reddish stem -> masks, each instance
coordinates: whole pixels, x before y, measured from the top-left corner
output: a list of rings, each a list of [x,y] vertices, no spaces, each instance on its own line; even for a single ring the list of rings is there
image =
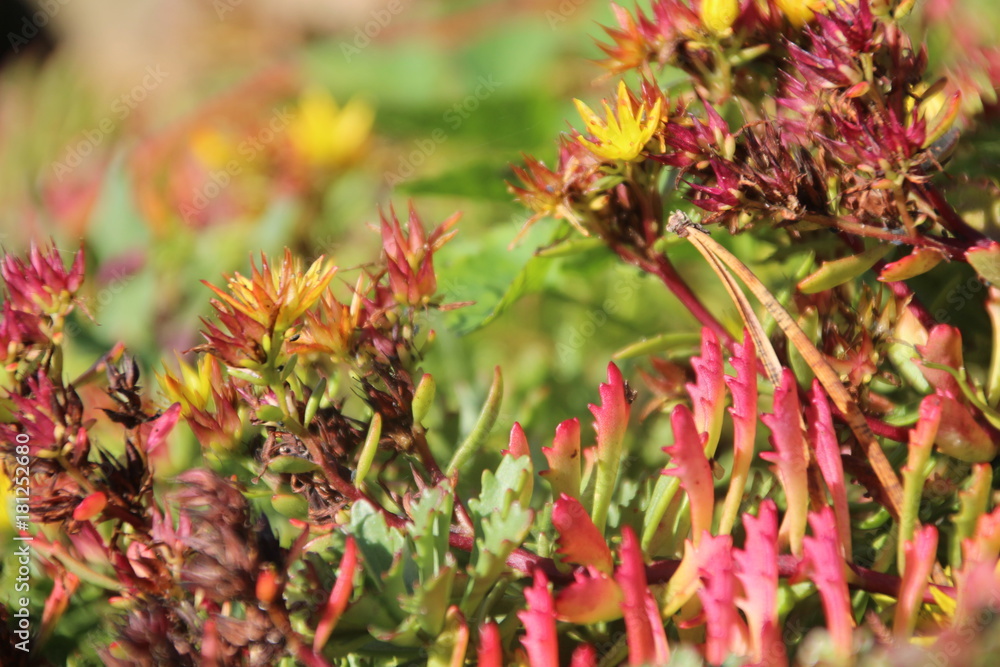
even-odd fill
[[[665,255],[656,253],[651,257],[641,256],[620,245],[612,244],[612,248],[623,260],[636,266],[646,272],[657,276],[691,314],[704,326],[712,330],[724,346],[731,350],[735,341],[729,333],[702,303],[670,261]]]

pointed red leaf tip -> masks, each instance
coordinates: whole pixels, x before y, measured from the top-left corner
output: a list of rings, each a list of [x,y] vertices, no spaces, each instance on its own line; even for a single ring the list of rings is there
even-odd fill
[[[479,634],[479,641],[477,653],[478,663],[481,667],[503,667],[503,654],[499,629],[497,623],[493,621],[488,621],[480,627]]]
[[[574,571],[574,581],[561,589],[555,598],[555,612],[559,620],[580,624],[590,624],[615,620],[621,617],[623,596],[621,588],[615,581],[595,568],[587,567],[585,571],[581,570]]]
[[[841,657],[845,659],[851,655],[853,620],[850,601],[844,569],[844,561],[836,534],[835,518],[830,507],[823,507],[820,511],[809,514],[809,523],[812,529],[813,536],[804,538],[804,562],[811,579],[815,583],[820,594],[828,629],[833,643]]]
[[[734,571],[731,535],[717,536],[705,535],[700,546],[696,547],[699,573],[703,585],[697,591],[701,601],[706,622],[705,656],[711,664],[721,664],[729,655],[745,655],[747,630],[736,608],[736,582]]]
[[[530,451],[527,439],[523,429],[519,423],[515,422],[510,432],[508,448],[502,451],[501,454],[509,456],[512,458],[519,458],[523,456],[530,456]]]
[[[552,523],[558,534],[557,541],[559,547],[556,552],[564,557],[562,561],[580,565],[589,565],[606,574],[610,574],[613,569],[613,556],[604,538],[581,503],[574,498],[562,493],[554,504],[552,514]]]
[[[761,453],[761,458],[774,464],[774,468],[785,491],[787,507],[779,532],[780,542],[789,544],[794,555],[802,556],[802,539],[806,529],[809,504],[807,471],[809,454],[802,431],[802,420],[797,393],[797,384],[793,373],[787,367],[782,373],[780,385],[775,390],[773,402],[774,413],[763,415],[761,419],[772,432],[770,439],[774,451]]]
[[[715,333],[706,327],[702,329],[701,356],[691,358],[691,364],[695,374],[696,382],[686,384],[686,389],[691,397],[695,423],[699,432],[707,434],[709,439],[707,445],[709,455],[713,455],[721,429],[722,418],[725,405],[725,378],[721,346]]]
[[[756,428],[758,395],[757,384],[757,364],[756,349],[752,337],[748,331],[744,329],[743,344],[734,344],[734,355],[730,358],[730,362],[736,372],[736,376],[725,376],[724,380],[732,394],[733,404],[729,409],[734,421],[734,442],[737,447],[749,445],[752,449]]]
[[[812,388],[808,430],[809,438],[812,443],[817,463],[831,496],[837,525],[838,535],[847,557],[852,554],[851,537],[851,525],[843,467],[839,445],[834,428],[831,409],[825,392],[820,382],[814,379]]]
[[[609,363],[607,371],[607,382],[599,385],[599,393],[602,405],[598,406],[592,404],[588,406],[595,419],[595,428],[597,435],[598,457],[603,461],[602,451],[612,447],[618,448],[626,430],[630,412],[630,403],[622,374],[614,363]]]
[[[912,634],[932,569],[936,561],[936,553],[938,541],[938,532],[934,526],[927,525],[918,529],[912,540],[908,540],[904,545],[904,558],[905,566],[902,576],[899,594],[894,616],[893,632],[896,639],[906,639]]]
[[[743,515],[743,525],[746,531],[745,548],[733,552],[737,576],[744,594],[735,602],[747,617],[750,655],[755,663],[763,667],[775,667],[787,665],[787,657],[778,624],[777,593],[779,576],[777,563],[778,555],[777,541],[778,535],[777,508],[773,500],[767,499],[761,503],[757,517],[747,514]]]
[[[962,339],[960,331],[956,327],[940,324],[930,330],[927,344],[916,348],[922,358],[917,362],[927,380],[935,389],[935,393],[940,399],[941,417],[934,442],[941,452],[960,460],[973,463],[989,461],[995,457],[1000,443],[995,442],[992,433],[977,421],[970,407],[966,403],[957,379],[946,371],[929,368],[921,364],[921,360],[946,366],[957,370],[963,368]]]
[[[669,651],[662,621],[659,614],[659,609],[648,588],[641,548],[634,532],[630,526],[624,526],[622,533],[620,556],[621,562],[615,574],[615,579],[622,589],[623,598],[621,607],[625,622],[630,665],[665,664],[669,659]]]
[[[539,568],[534,571],[534,581],[532,586],[524,589],[524,594],[527,604],[527,609],[516,612],[526,631],[521,641],[527,652],[530,664],[534,667],[559,667],[555,612],[553,599],[548,587],[548,580],[544,572]]]
[[[348,536],[346,542],[344,553],[341,559],[339,573],[328,599],[321,612],[312,647],[314,652],[319,652],[323,650],[339,619],[347,607],[353,588],[353,581],[358,568],[358,554],[356,542],[353,537]]]
[[[574,651],[571,658],[570,667],[596,667],[598,663],[598,655],[596,649],[591,644],[584,644],[577,647]]]
[[[690,505],[691,524],[694,546],[698,545],[704,533],[711,533],[715,501],[714,496],[714,483],[710,466],[703,447],[703,439],[698,434],[693,417],[689,409],[683,405],[677,405],[671,415],[671,423],[674,436],[674,445],[662,448],[670,457],[673,467],[664,470],[663,474],[678,477],[681,485],[689,497]]]
[[[87,521],[101,514],[107,504],[107,497],[105,493],[98,491],[89,495],[81,501],[73,511],[73,519],[79,521]]]
[[[177,423],[181,410],[181,403],[175,403],[158,417],[151,422],[153,425],[146,439],[146,451],[151,456],[156,456],[162,446],[166,441],[167,437]]]
[[[581,465],[581,455],[580,424],[578,419],[574,418],[561,423],[557,426],[552,447],[543,447],[542,452],[548,463],[549,469],[540,473],[548,482],[553,491],[553,495],[557,497],[562,494],[575,498],[580,497]]]
[[[72,598],[79,586],[80,580],[76,575],[65,571],[54,577],[52,591],[46,599],[43,610],[41,629],[42,636],[48,636],[67,609]]]

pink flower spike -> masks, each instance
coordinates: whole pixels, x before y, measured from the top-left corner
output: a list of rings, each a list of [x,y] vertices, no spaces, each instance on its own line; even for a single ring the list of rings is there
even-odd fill
[[[500,452],[513,458],[519,458],[523,456],[530,456],[530,451],[527,439],[522,427],[518,422],[515,422],[510,432],[508,448]]]
[[[500,635],[498,625],[493,621],[488,621],[480,628],[479,635],[479,642],[477,655],[479,667],[503,667],[503,654]]]
[[[599,531],[603,533],[621,458],[623,441],[630,413],[630,397],[621,373],[614,363],[609,363],[607,373],[607,383],[602,383],[599,388],[601,406],[590,405],[589,408],[594,416],[597,442],[596,479],[592,518]]]
[[[675,443],[663,450],[670,455],[673,467],[664,470],[663,474],[678,477],[690,501],[691,525],[694,545],[698,546],[703,533],[711,533],[715,501],[714,496],[714,483],[710,466],[690,411],[683,405],[677,405],[672,412],[671,421]]]
[[[552,514],[552,523],[558,534],[557,541],[559,545],[557,553],[564,557],[562,561],[580,565],[589,565],[606,574],[611,574],[613,567],[613,556],[604,538],[593,523],[582,504],[576,499],[563,494],[554,503]]]
[[[811,408],[808,412],[810,418],[808,429],[809,437],[814,449],[816,461],[832,498],[839,539],[843,546],[845,558],[851,559],[852,552],[851,526],[842,460],[833,424],[831,410],[826,394],[818,380],[814,379],[812,387]]]
[[[789,544],[793,555],[802,556],[802,540],[806,530],[809,503],[807,469],[809,456],[802,430],[800,407],[797,395],[797,385],[793,372],[786,368],[782,373],[780,386],[776,388],[773,401],[774,414],[763,415],[761,419],[772,432],[770,440],[774,451],[761,453],[761,458],[774,464],[774,468],[785,492],[787,509],[779,531],[780,544]]]
[[[735,522],[743,497],[755,449],[754,444],[757,425],[757,406],[758,402],[756,350],[752,336],[744,329],[743,345],[734,344],[734,356],[729,360],[736,372],[736,377],[726,376],[725,381],[732,395],[733,405],[729,409],[734,425],[733,447],[734,451],[731,478],[720,520],[719,534],[729,534]]]
[[[528,608],[516,613],[527,631],[521,641],[527,652],[530,664],[534,667],[559,667],[559,655],[554,602],[548,586],[548,580],[543,570],[539,568],[534,571],[534,584],[524,590],[524,596],[527,602]]]
[[[580,498],[581,464],[580,427],[578,419],[574,418],[560,423],[557,427],[552,447],[543,447],[542,452],[548,463],[549,469],[540,473],[548,482],[555,497],[564,494],[574,498]]]
[[[313,644],[313,651],[318,653],[322,651],[339,619],[347,606],[353,589],[353,579],[358,568],[357,547],[353,537],[347,537],[344,554],[341,560],[338,576],[326,604],[323,608],[320,619],[317,626]]]
[[[715,333],[706,327],[702,329],[701,357],[692,357],[691,363],[695,372],[696,383],[687,383],[686,388],[691,397],[695,423],[699,432],[707,435],[705,451],[707,456],[713,457],[719,441],[725,405],[725,378],[721,346]]]
[[[845,564],[836,535],[836,523],[832,510],[828,507],[823,507],[820,511],[809,514],[809,523],[812,529],[813,536],[804,538],[803,543],[805,566],[820,595],[826,619],[826,623],[833,642],[842,660],[850,659],[852,647],[852,631],[854,623],[844,568]]]
[[[905,640],[911,636],[916,625],[918,614],[936,558],[938,535],[935,526],[927,525],[917,530],[913,540],[907,541],[904,546],[905,566],[894,616],[893,633],[896,640]]]
[[[754,661],[763,667],[779,667],[787,665],[787,657],[778,625],[777,595],[779,574],[777,565],[778,553],[777,547],[778,535],[777,508],[773,500],[767,498],[761,504],[756,518],[746,513],[742,521],[747,534],[743,550],[735,550],[733,556],[736,566],[736,575],[743,589],[743,597],[735,601],[747,617],[749,629],[748,636],[750,654]]]
[[[626,628],[630,665],[663,664],[669,660],[669,655],[665,654],[666,640],[657,638],[665,633],[658,609],[649,592],[641,549],[635,534],[630,526],[624,526],[620,554],[621,563],[614,577],[622,589],[623,599],[621,606]],[[651,620],[649,602],[653,602],[655,621]]]

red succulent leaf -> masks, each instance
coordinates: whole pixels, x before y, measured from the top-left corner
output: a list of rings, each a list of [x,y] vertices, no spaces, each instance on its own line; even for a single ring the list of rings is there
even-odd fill
[[[777,508],[773,500],[767,498],[761,504],[756,517],[745,514],[742,521],[747,534],[744,548],[733,552],[737,576],[744,594],[735,601],[746,616],[748,624],[748,639],[750,655],[755,662],[763,667],[787,665],[787,657],[778,624],[777,593],[778,589],[778,531]]]
[[[577,570],[574,574],[574,581],[561,589],[555,598],[555,612],[559,620],[582,624],[590,624],[614,620],[622,617],[622,608],[623,594],[620,586],[616,581],[593,567],[588,567],[585,571]]]
[[[79,586],[80,580],[75,574],[62,570],[53,579],[53,587],[45,602],[42,616],[40,636],[44,638],[50,636],[56,625],[67,609],[72,598]]]
[[[559,652],[554,603],[549,587],[548,579],[543,570],[535,569],[533,585],[524,589],[524,596],[527,603],[527,609],[517,612],[518,617],[526,630],[521,642],[527,652],[530,663],[533,667],[559,667]]]
[[[630,665],[665,664],[669,659],[669,651],[658,606],[649,592],[642,554],[638,539],[630,526],[625,526],[622,532],[622,540],[620,552],[620,564],[615,574],[615,579],[621,588],[623,596],[621,607],[625,622]]]
[[[957,398],[960,392],[957,380],[950,374],[945,371],[926,367],[920,362],[930,362],[950,367],[957,370],[963,368],[962,339],[961,332],[955,327],[944,324],[940,324],[933,327],[929,333],[927,344],[915,346],[921,358],[915,361],[920,366],[925,377],[930,384],[939,394]]]
[[[581,467],[580,424],[578,419],[574,418],[562,422],[557,426],[552,447],[543,447],[542,452],[548,463],[549,469],[540,473],[548,481],[554,496],[564,494],[577,499],[580,495]]]
[[[852,639],[852,631],[854,623],[845,574],[845,564],[842,554],[842,548],[836,536],[836,520],[830,507],[823,507],[817,512],[809,513],[809,522],[814,536],[803,539],[804,562],[810,578],[816,585],[820,595],[826,619],[826,624],[838,653],[845,658],[851,655]]]
[[[503,653],[498,624],[493,620],[485,622],[480,628],[479,633],[479,641],[477,653],[478,663],[481,667],[503,667]]]
[[[601,406],[591,404],[589,408],[595,419],[595,428],[597,436],[596,453],[596,479],[592,518],[599,531],[604,530],[621,459],[623,443],[629,417],[632,397],[620,371],[614,363],[609,363],[607,371],[607,382],[600,385],[599,392],[601,399]]]
[[[779,533],[782,544],[789,544],[794,555],[802,555],[802,539],[805,534],[809,504],[807,469],[809,455],[802,430],[802,421],[795,377],[789,369],[783,369],[780,385],[776,388],[773,401],[774,413],[763,415],[762,420],[772,432],[770,440],[774,451],[762,453],[761,458],[774,464],[774,468],[785,491],[787,507]]]
[[[510,432],[508,448],[500,452],[513,458],[519,458],[523,456],[530,456],[530,449],[523,429],[519,423],[515,422]]]
[[[813,447],[816,461],[832,498],[839,538],[847,556],[852,553],[851,540],[851,525],[844,474],[839,445],[834,428],[831,409],[826,394],[818,380],[813,380],[811,406],[808,412],[809,418],[808,435]]]
[[[1000,556],[1000,508],[996,508],[990,513],[981,515],[977,520],[975,530],[972,537],[966,539],[962,542],[964,561],[968,563],[977,562],[981,563],[994,564]]]
[[[917,530],[914,539],[907,541],[904,545],[904,566],[897,603],[894,616],[893,630],[895,638],[904,640],[911,635],[916,624],[918,614],[931,573],[936,562],[938,535],[937,528],[928,524]]]
[[[736,376],[726,376],[725,381],[732,395],[733,404],[728,410],[732,417],[734,426],[733,445],[733,459],[731,480],[720,522],[720,534],[728,534],[731,530],[741,503],[754,454],[757,423],[757,405],[758,401],[756,349],[750,332],[744,329],[743,344],[734,344],[734,355],[730,358],[730,362],[736,372]]]
[[[717,337],[708,327],[702,329],[701,357],[692,357],[691,362],[697,382],[687,384],[686,387],[691,397],[695,423],[700,432],[707,434],[706,453],[709,457],[714,455],[720,433],[725,404],[725,378],[721,346]]]
[[[715,501],[714,496],[714,482],[710,466],[703,447],[703,438],[699,436],[690,410],[685,405],[677,405],[670,416],[674,437],[674,445],[662,449],[671,457],[672,467],[664,470],[663,474],[677,476],[690,501],[690,513],[694,545],[698,546],[703,533],[711,533]]]
[[[705,536],[698,549],[699,574],[702,584],[698,591],[706,623],[705,655],[708,661],[714,664],[721,664],[729,655],[745,655],[747,629],[736,608],[736,579],[734,575],[734,568],[731,536]]]
[[[341,559],[338,576],[327,601],[320,612],[320,619],[317,625],[312,649],[317,652],[322,651],[341,616],[347,607],[353,588],[353,581],[359,565],[357,547],[354,538],[349,536],[346,541],[344,553]]]
[[[598,655],[596,650],[591,644],[584,644],[577,647],[574,651],[571,657],[570,667],[597,667],[598,661]]]
[[[73,511],[73,519],[79,521],[88,521],[100,515],[103,511],[107,504],[107,496],[104,492],[98,491],[89,495],[82,500]]]
[[[562,561],[582,565],[589,565],[606,574],[610,574],[613,569],[613,559],[611,551],[600,532],[596,527],[582,504],[575,498],[563,494],[555,501],[552,512],[552,523],[558,534],[557,541],[559,545],[557,553],[564,557]]]
[[[162,415],[151,421],[152,427],[145,441],[146,449],[150,456],[156,456],[160,449],[165,443],[168,436],[178,421],[182,407],[180,403],[173,403]]]

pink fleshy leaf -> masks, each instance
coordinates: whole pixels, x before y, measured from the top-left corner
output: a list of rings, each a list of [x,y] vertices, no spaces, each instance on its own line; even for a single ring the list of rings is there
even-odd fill
[[[574,418],[560,423],[557,427],[552,447],[543,447],[542,452],[548,463],[549,469],[540,473],[548,482],[555,497],[564,494],[574,498],[580,497],[581,464],[580,427],[578,419]]]
[[[929,383],[940,393],[954,397],[960,395],[957,380],[950,374],[941,370],[924,367],[922,361],[930,362],[958,369],[963,367],[962,340],[961,332],[956,327],[944,324],[940,324],[933,327],[929,333],[927,343],[915,346],[921,357],[915,361],[921,368],[922,372]]]
[[[664,474],[678,477],[690,501],[690,513],[694,545],[698,545],[703,533],[711,533],[714,508],[714,484],[710,465],[704,451],[702,440],[696,429],[694,419],[686,406],[677,404],[671,415],[671,422],[674,435],[674,445],[662,449],[671,456],[672,467],[664,470]]]
[[[735,377],[726,375],[725,380],[732,395],[733,405],[729,409],[734,425],[733,448],[733,466],[730,485],[726,496],[719,529],[720,534],[727,534],[731,531],[743,499],[745,488],[754,454],[754,446],[757,424],[757,406],[758,402],[756,349],[752,337],[748,331],[744,329],[743,344],[734,344],[734,355],[729,360],[736,372]]]
[[[811,579],[816,585],[820,595],[826,619],[826,623],[833,643],[841,657],[846,660],[851,654],[852,640],[852,631],[854,622],[844,569],[845,565],[840,546],[836,537],[836,520],[830,507],[823,507],[820,511],[809,514],[809,522],[814,536],[803,538],[804,562]]]
[[[734,571],[731,536],[705,536],[698,548],[699,575],[703,584],[698,593],[703,609],[706,625],[705,655],[709,663],[720,664],[729,656],[745,654],[747,629],[737,611],[736,602],[736,582]]]
[[[500,635],[498,625],[493,621],[489,621],[480,627],[479,636],[479,643],[477,652],[478,664],[482,667],[503,667],[503,654]]]
[[[592,519],[600,532],[604,530],[622,455],[622,447],[630,413],[630,399],[622,374],[614,363],[609,363],[607,371],[607,383],[602,383],[599,388],[601,406],[591,404],[589,408],[595,419],[595,428],[597,435],[596,468],[594,472],[596,476]]]
[[[747,617],[750,654],[754,661],[762,667],[778,667],[787,664],[787,657],[778,625],[777,592],[778,588],[778,533],[777,508],[773,500],[767,498],[761,504],[756,518],[746,513],[742,521],[746,531],[746,540],[743,549],[734,551],[733,557],[736,565],[736,575],[743,589],[743,596],[735,602]]]
[[[995,563],[1000,556],[1000,506],[990,513],[982,515],[978,518],[973,536],[962,541],[964,561],[971,562]]]
[[[523,456],[530,456],[530,451],[527,439],[522,427],[518,422],[515,422],[510,432],[508,448],[502,451],[501,453],[515,458],[519,458]]]
[[[89,495],[81,501],[73,511],[73,519],[79,521],[88,521],[100,515],[107,505],[107,495],[103,492],[98,491]]]
[[[580,624],[590,624],[615,620],[622,616],[621,604],[623,599],[621,588],[614,580],[594,568],[587,568],[586,572],[578,570],[574,573],[574,581],[560,590],[555,598],[555,607],[556,617],[560,620]]]
[[[181,403],[175,403],[162,414],[151,422],[153,425],[146,439],[146,450],[150,456],[155,456],[161,447],[166,441],[167,437],[177,423],[181,410]]]
[[[358,568],[357,546],[353,537],[348,536],[337,579],[323,608],[317,626],[313,644],[313,651],[318,652],[322,651],[336,625],[347,606],[353,589],[353,580]]]
[[[669,654],[665,654],[666,640],[657,637],[664,634],[664,629],[654,600],[655,622],[650,617],[649,603],[652,599],[648,588],[641,548],[634,532],[630,526],[625,526],[622,532],[620,555],[621,562],[615,574],[615,579],[621,588],[623,596],[621,607],[625,622],[630,665],[663,664],[669,660]]]
[[[699,432],[707,435],[706,452],[708,456],[714,455],[720,433],[725,404],[725,378],[721,345],[712,329],[702,328],[701,356],[691,358],[691,364],[695,372],[696,382],[687,384],[686,389],[691,397],[695,423]]]
[[[562,494],[554,504],[552,514],[552,523],[558,534],[557,541],[559,545],[557,553],[561,555],[564,562],[582,565],[590,565],[607,575],[613,571],[613,556],[604,538],[595,526],[583,505],[575,498]]]
[[[851,525],[844,474],[839,445],[834,428],[830,406],[826,394],[818,380],[813,380],[808,431],[813,447],[817,464],[832,498],[839,538],[844,550],[845,556],[850,557],[852,552],[851,539]]]
[[[938,541],[938,534],[935,526],[927,525],[917,530],[913,540],[909,540],[904,544],[905,564],[894,616],[893,631],[895,638],[904,640],[911,635],[916,624],[917,617],[932,570],[936,561],[936,553]]]
[[[570,667],[596,667],[598,663],[598,657],[596,649],[591,644],[584,644],[577,647],[574,651],[571,658]]]
[[[775,390],[773,402],[774,414],[762,415],[762,420],[772,432],[770,440],[774,451],[762,453],[761,458],[774,464],[774,468],[785,491],[787,508],[779,532],[781,543],[790,545],[792,553],[798,556],[802,554],[802,541],[806,528],[809,503],[807,470],[809,456],[802,430],[800,406],[797,394],[797,385],[793,373],[787,368],[782,371],[781,383]]]
[[[548,587],[548,580],[543,570],[537,568],[534,573],[534,581],[532,586],[524,589],[524,594],[527,604],[527,609],[516,613],[526,631],[521,641],[527,652],[531,667],[559,667],[558,654],[559,656],[554,601]]]

